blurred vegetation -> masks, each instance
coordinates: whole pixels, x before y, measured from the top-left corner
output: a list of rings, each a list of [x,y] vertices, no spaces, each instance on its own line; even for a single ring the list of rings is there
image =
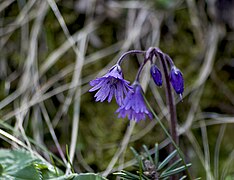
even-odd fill
[[[137,151],[142,151],[142,144],[146,144],[150,148],[154,148],[154,143],[159,142],[160,149],[159,154],[163,160],[166,155],[168,141],[160,126],[153,121],[147,120],[132,126],[127,119],[118,119],[115,113],[117,106],[114,102],[94,103],[93,93],[88,92],[89,87],[88,82],[98,76],[102,75],[113,65],[123,52],[132,49],[147,49],[152,46],[157,46],[164,52],[170,55],[179,69],[183,72],[185,83],[184,101],[177,104],[178,130],[181,135],[180,146],[185,154],[188,161],[192,163],[191,172],[194,177],[221,179],[225,177],[231,178],[234,173],[234,144],[232,138],[234,134],[233,130],[234,114],[234,54],[233,17],[228,18],[225,14],[234,12],[234,0],[222,1],[176,0],[123,1],[105,0],[69,0],[65,1],[43,0],[7,0],[0,2],[0,108],[1,130],[10,134],[17,139],[16,143],[11,137],[0,132],[0,147],[16,149],[22,147],[21,142],[29,149],[38,153],[50,162],[50,152],[59,158],[63,163],[55,160],[55,164],[65,172],[66,164],[61,156],[61,151],[66,156],[66,144],[70,150],[75,146],[72,162],[75,172],[104,172],[108,166],[115,153],[119,151],[125,136],[130,140],[120,153],[110,172],[118,171],[133,164],[133,156],[128,147],[133,146]],[[164,89],[156,87],[151,81],[147,81],[149,74],[146,69],[145,76],[142,80],[147,97],[158,115],[167,126],[165,99]],[[132,56],[122,64],[125,78],[132,81],[142,59],[140,56]],[[180,99],[175,95],[176,103]],[[78,132],[77,141],[75,131]]]

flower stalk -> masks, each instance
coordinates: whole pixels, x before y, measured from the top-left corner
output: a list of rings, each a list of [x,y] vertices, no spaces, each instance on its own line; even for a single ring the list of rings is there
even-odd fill
[[[134,54],[144,54],[145,52],[146,51],[138,50],[132,50],[125,52],[118,60],[116,64],[121,65],[122,62],[127,55]]]
[[[177,145],[179,145],[179,139],[176,128],[177,124],[177,120],[176,109],[174,102],[174,99],[170,84],[170,79],[168,71],[168,66],[164,55],[160,54],[158,55],[163,69],[163,71],[165,82],[165,89],[167,105],[169,110],[170,118],[170,131],[172,138]],[[170,151],[171,153],[174,149],[173,145],[171,145],[170,147]]]

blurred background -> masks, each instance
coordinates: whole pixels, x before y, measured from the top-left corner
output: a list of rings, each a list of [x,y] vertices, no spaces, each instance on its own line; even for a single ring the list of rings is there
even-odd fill
[[[130,123],[128,119],[118,119],[115,112],[118,107],[114,101],[110,103],[96,103],[94,99],[94,93],[89,93],[89,81],[104,74],[113,65],[124,52],[134,49],[145,50],[152,46],[158,47],[172,58],[177,66],[183,73],[185,81],[185,91],[183,101],[179,103],[179,97],[175,96],[177,104],[178,130],[180,137],[180,146],[188,161],[192,163],[191,172],[194,177],[202,177],[202,179],[213,179],[234,178],[234,144],[233,140],[234,132],[234,30],[234,0],[152,0],[142,1],[128,0],[124,1],[102,0],[0,0],[0,128],[24,143],[27,148],[37,152],[50,161],[49,152],[54,154],[66,164],[65,151],[68,145],[70,158],[76,172],[99,172],[106,176],[111,173],[133,165],[133,156],[129,149],[132,145],[136,150],[141,151],[143,143],[152,149],[157,141],[161,145],[160,158],[165,158],[165,149],[169,142],[168,138],[157,123],[148,119],[137,124]],[[168,114],[166,106],[164,89],[156,87],[150,78],[149,67],[145,67],[141,81],[147,97],[154,109],[164,124],[168,127]],[[123,64],[123,71],[126,79],[132,82],[142,59],[142,56],[129,56]],[[20,148],[19,144],[15,143],[9,138],[0,133],[0,148]],[[56,165],[62,169],[67,169],[55,160]],[[112,174],[107,177],[112,178]]]

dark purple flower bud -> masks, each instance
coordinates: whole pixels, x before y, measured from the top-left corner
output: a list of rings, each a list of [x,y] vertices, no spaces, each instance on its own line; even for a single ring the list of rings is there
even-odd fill
[[[173,87],[177,94],[180,94],[178,95],[182,96],[184,89],[184,83],[183,76],[180,70],[174,66],[171,69],[170,77],[170,81]]]
[[[161,72],[158,67],[154,64],[151,66],[150,73],[151,71],[151,75],[154,81],[157,86],[161,86],[162,84],[162,76]]]

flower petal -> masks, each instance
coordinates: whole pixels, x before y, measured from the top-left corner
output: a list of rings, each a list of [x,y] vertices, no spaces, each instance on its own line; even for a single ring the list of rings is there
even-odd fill
[[[133,86],[133,92],[129,91],[124,100],[122,105],[115,111],[120,114],[118,115],[119,119],[121,117],[123,118],[127,116],[129,120],[133,120],[137,122],[138,122],[141,120],[145,120],[147,114],[151,119],[150,113],[147,108],[145,104],[144,99],[141,93],[142,93],[142,89],[140,85],[138,84]]]
[[[89,91],[90,92],[92,92],[98,90],[94,97],[97,98],[94,100],[104,102],[102,101],[107,100],[109,102],[111,101],[114,96],[115,96],[116,102],[120,105],[123,103],[124,95],[128,94],[126,93],[132,88],[129,86],[129,82],[123,79],[123,75],[121,69],[119,65],[114,65],[109,71],[109,72],[102,77],[98,78],[94,80],[90,81],[90,85],[93,86]]]

